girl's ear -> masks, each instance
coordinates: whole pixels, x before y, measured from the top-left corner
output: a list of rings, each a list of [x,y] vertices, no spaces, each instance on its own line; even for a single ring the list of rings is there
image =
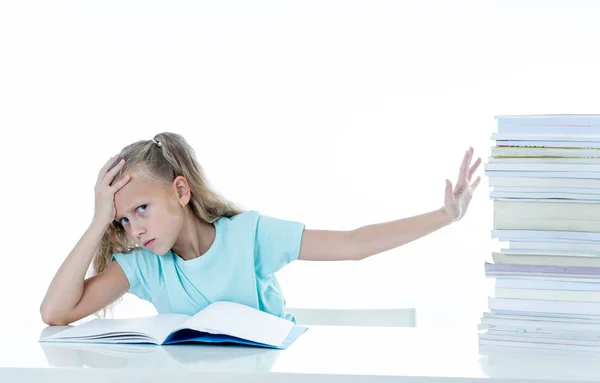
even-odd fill
[[[190,188],[188,183],[184,176],[179,176],[174,179],[173,184],[177,194],[177,198],[181,206],[185,206],[189,201],[191,197]]]

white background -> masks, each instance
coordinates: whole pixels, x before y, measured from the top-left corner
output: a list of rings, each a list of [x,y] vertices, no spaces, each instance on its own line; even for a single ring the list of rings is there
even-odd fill
[[[38,309],[52,276],[87,227],[93,213],[93,188],[98,169],[125,145],[164,131],[179,132],[192,144],[212,184],[230,200],[274,217],[305,222],[307,229],[347,230],[427,212],[442,207],[445,177],[455,182],[463,152],[471,145],[487,161],[496,115],[542,113],[597,113],[600,24],[596,21],[600,8],[595,1],[251,1],[102,1],[1,1],[0,5],[0,139],[2,162],[2,261],[0,269],[1,323],[41,323]],[[485,307],[490,282],[485,280],[483,265],[495,245],[491,238],[492,206],[484,179],[464,220],[410,244],[359,262],[319,263],[296,262],[279,273],[291,306],[416,307],[418,327],[475,327]],[[155,313],[150,304],[128,296],[114,315],[133,316]]]

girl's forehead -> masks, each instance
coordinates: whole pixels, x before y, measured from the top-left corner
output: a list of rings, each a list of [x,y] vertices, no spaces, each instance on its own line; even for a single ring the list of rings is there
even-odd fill
[[[152,199],[163,198],[166,196],[166,192],[165,187],[149,181],[140,176],[131,175],[131,179],[119,190],[115,193],[114,200],[118,212],[122,209],[127,209],[131,208],[130,203],[135,203],[139,202],[143,199],[154,198]]]

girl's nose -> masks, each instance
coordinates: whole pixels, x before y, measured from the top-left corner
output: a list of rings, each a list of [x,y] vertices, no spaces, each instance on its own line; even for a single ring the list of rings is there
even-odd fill
[[[145,227],[142,225],[136,225],[138,224],[130,221],[130,225],[133,235],[138,238],[142,235],[146,233]]]

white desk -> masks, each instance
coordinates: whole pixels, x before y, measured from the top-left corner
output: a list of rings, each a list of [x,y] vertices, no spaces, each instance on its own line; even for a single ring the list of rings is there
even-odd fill
[[[241,382],[408,382],[505,382],[516,383],[531,382],[600,381],[600,357],[573,352],[499,351],[479,353],[476,330],[466,333],[430,329],[377,327],[312,327],[285,351],[231,346],[180,345],[170,346],[115,346],[38,343],[43,326],[32,329],[0,329],[0,382],[97,382],[106,381],[117,382],[134,381],[170,383],[200,381]]]

